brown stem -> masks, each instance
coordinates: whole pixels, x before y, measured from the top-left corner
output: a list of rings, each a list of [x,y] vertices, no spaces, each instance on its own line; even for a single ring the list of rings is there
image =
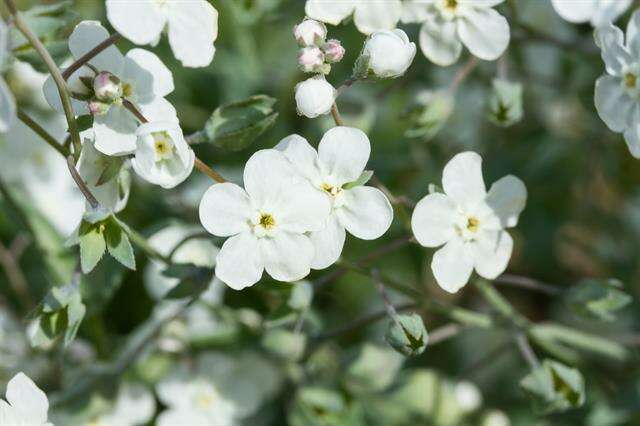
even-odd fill
[[[67,156],[67,164],[72,177],[78,187],[82,193],[93,209],[99,208],[99,203],[93,195],[80,175],[76,169],[75,161],[72,155]]]
[[[200,171],[208,176],[215,181],[219,183],[223,183],[228,182],[222,176],[208,166],[198,158],[196,156],[195,161],[195,167]]]
[[[493,280],[496,283],[522,288],[547,294],[553,296],[561,294],[564,290],[559,287],[549,284],[540,281],[532,278],[506,273],[504,273]]]
[[[341,116],[336,103],[334,102],[331,109],[331,113],[336,125],[339,126],[344,126],[344,122]]]
[[[470,74],[474,70],[478,63],[478,59],[473,55],[462,68],[458,70],[454,77],[453,81],[449,87],[449,91],[452,95],[456,92],[460,85]]]
[[[79,58],[61,73],[62,76],[65,81],[76,71],[100,53],[123,37],[117,32],[97,45],[92,49],[88,52]]]
[[[23,111],[19,108],[17,112],[17,117],[26,125],[45,141],[47,144],[60,153],[62,156],[67,157],[69,154],[68,149],[62,145],[42,127],[37,123]]]

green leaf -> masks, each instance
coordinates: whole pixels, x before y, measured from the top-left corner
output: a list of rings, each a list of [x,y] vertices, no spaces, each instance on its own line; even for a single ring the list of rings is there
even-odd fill
[[[104,168],[97,181],[96,186],[100,186],[108,182],[112,179],[116,177],[119,173],[124,162],[124,157],[107,157],[102,161],[107,163]]]
[[[345,189],[350,189],[355,187],[364,185],[370,180],[374,173],[373,171],[369,170],[365,170],[360,176],[358,179],[352,182],[347,183],[342,187]]]
[[[104,235],[105,225],[101,222],[94,224],[83,221],[80,226],[79,239],[82,272],[86,274],[92,271],[102,258],[106,250],[107,246]]]
[[[442,90],[440,91],[423,91],[417,94],[412,104],[402,113],[401,117],[405,123],[405,136],[411,138],[421,138],[426,141],[433,139],[439,133],[446,123],[451,115],[455,105],[455,101],[452,95],[448,91]]]
[[[566,295],[566,301],[575,314],[585,318],[594,319],[610,322],[615,320],[615,313],[629,304],[632,300],[631,296],[622,291],[624,285],[616,279],[601,280],[593,279],[587,279],[582,281],[577,285],[570,288]]]
[[[542,365],[521,380],[520,385],[523,389],[532,399],[536,411],[545,414],[564,411],[582,406],[585,400],[584,385],[584,379],[579,371],[558,362],[550,360],[544,360]]]
[[[266,332],[262,340],[262,346],[271,353],[282,359],[292,361],[297,361],[301,359],[305,351],[307,342],[305,334],[286,330],[281,328],[279,329],[273,329]]]
[[[105,224],[105,233],[106,244],[109,254],[120,263],[124,266],[132,270],[136,270],[135,258],[133,248],[126,233],[124,231],[115,220],[108,220]]]
[[[35,329],[30,336],[31,343],[34,347],[38,347],[46,349],[50,348],[59,337],[63,336],[63,341],[65,346],[69,345],[74,339],[81,323],[85,315],[86,308],[82,301],[81,297],[77,284],[72,283],[61,287],[53,287],[45,297],[38,310]]]
[[[121,285],[125,275],[125,269],[117,261],[110,257],[107,257],[88,274],[81,275],[80,284],[80,290],[82,298],[85,302],[87,307],[87,316],[92,316],[102,310],[108,303]]]
[[[209,142],[219,147],[233,151],[237,151],[245,148],[267,130],[273,126],[278,115],[274,110],[275,99],[265,95],[257,95],[244,100],[223,105],[217,108],[207,122],[204,129]]]

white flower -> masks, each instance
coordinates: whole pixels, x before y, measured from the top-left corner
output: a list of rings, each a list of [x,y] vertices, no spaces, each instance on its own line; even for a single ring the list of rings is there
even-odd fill
[[[281,152],[271,149],[258,151],[247,161],[244,172],[244,189],[232,183],[215,184],[208,189],[201,201],[199,211],[201,222],[207,231],[217,236],[228,237],[216,258],[216,276],[236,291],[259,282],[264,270],[276,280],[288,282],[300,280],[308,274],[315,253],[313,245],[306,233],[322,229],[330,211],[330,201],[317,191],[305,180],[297,174],[289,162]]]
[[[513,240],[505,228],[514,227],[517,223],[519,214],[524,208],[527,196],[526,188],[521,180],[511,175],[506,176],[495,182],[487,194],[481,168],[482,158],[474,152],[464,152],[453,157],[444,168],[442,182],[444,193],[431,193],[418,202],[412,216],[412,230],[418,242],[425,247],[436,247],[445,245],[433,255],[431,267],[438,284],[445,290],[452,293],[456,292],[467,283],[474,268],[479,275],[488,279],[494,279],[506,269],[513,247]]]
[[[411,64],[415,56],[416,50],[415,44],[411,42],[405,32],[399,28],[395,30],[385,30],[374,32],[366,41],[362,54],[368,58],[368,67],[378,78],[395,78],[403,75]]]
[[[113,407],[110,411],[83,423],[93,426],[131,426],[147,424],[154,416],[156,409],[156,403],[153,395],[144,385],[133,383],[126,383],[121,386],[118,392],[117,398]]]
[[[368,35],[377,30],[392,29],[396,27],[402,13],[402,3],[398,0],[387,0],[383,1],[375,0],[307,0],[305,8],[306,15],[317,20],[334,25],[338,25],[352,14],[356,26],[360,32]]]
[[[311,264],[312,269],[324,269],[337,261],[342,251],[345,240],[345,229],[358,238],[366,240],[372,240],[378,238],[386,232],[390,226],[393,218],[393,210],[387,198],[380,190],[360,184],[352,184],[362,176],[370,154],[370,143],[368,137],[359,129],[347,127],[334,127],[324,134],[317,151],[305,139],[298,135],[291,135],[281,141],[276,148],[282,151],[299,173],[303,176],[321,193],[331,201],[332,209],[323,229],[309,234],[315,249],[315,255]]]
[[[295,97],[298,114],[303,115],[309,118],[313,118],[330,113],[335,100],[336,92],[335,88],[322,77],[313,77],[297,84],[295,88]]]
[[[405,9],[403,15],[403,22],[410,23],[423,23],[420,32],[420,46],[425,56],[437,65],[446,66],[456,63],[461,53],[463,43],[475,57],[485,60],[494,60],[501,56],[508,46],[510,38],[510,30],[507,20],[492,8],[505,0],[409,0],[405,3]]]
[[[624,133],[625,140],[632,155],[636,158],[640,158],[640,12],[636,11],[632,16],[627,27],[626,38],[620,29],[612,24],[596,29],[595,38],[601,49],[601,54],[606,67],[606,73],[596,81],[595,90],[595,105],[600,117],[613,132]]]
[[[6,392],[6,401],[0,398],[0,425],[15,426],[31,426],[52,425],[47,420],[48,411],[49,405],[47,397],[43,391],[28,377],[21,372],[16,375],[8,382]]]
[[[177,122],[175,108],[163,98],[174,90],[173,77],[171,73],[155,54],[143,49],[132,49],[124,57],[115,46],[110,46],[92,59],[89,64],[100,72],[109,72],[121,81],[123,97],[108,105],[106,113],[94,116],[93,126],[96,149],[107,155],[126,155],[134,152],[136,148],[136,130],[139,123],[134,114],[123,105],[124,101],[130,102],[150,121],[164,120]],[[96,21],[82,21],[74,30],[69,39],[69,48],[74,58],[79,58],[109,36],[108,32]],[[86,66],[76,71],[69,79],[69,85],[73,93],[86,96],[93,93],[80,81],[80,77],[97,77],[91,69]],[[58,93],[51,76],[45,84],[44,93],[51,106],[60,111],[62,110]],[[78,115],[89,113],[87,101],[74,101],[74,108]]]
[[[597,27],[611,23],[615,21],[628,9],[633,0],[551,0],[551,3],[556,12],[564,19],[572,23],[581,23],[590,22],[592,26]]]
[[[0,133],[6,132],[11,126],[15,120],[16,114],[16,108],[15,99],[4,79],[5,78],[0,77]],[[8,40],[9,32],[5,22],[1,19],[0,26],[0,65],[2,67],[8,56]]]
[[[164,27],[168,26],[168,39],[175,57],[186,67],[203,67],[209,65],[213,59],[215,52],[214,42],[218,34],[218,12],[207,0],[106,0],[107,16],[112,26],[125,37],[138,45],[157,45]]]
[[[295,26],[293,31],[294,37],[301,47],[321,46],[325,41],[327,34],[326,26],[321,22],[311,19],[305,19],[299,24]]]
[[[173,188],[185,180],[191,173],[194,167],[195,155],[185,140],[181,129],[177,123],[167,122],[154,122],[141,125],[137,131],[137,148],[135,152],[135,157],[132,161],[133,168],[139,176],[151,183],[156,184],[166,189]]]
[[[466,413],[474,411],[480,407],[482,403],[482,396],[478,388],[474,383],[467,381],[462,381],[455,384],[454,388],[455,398],[461,409]]]

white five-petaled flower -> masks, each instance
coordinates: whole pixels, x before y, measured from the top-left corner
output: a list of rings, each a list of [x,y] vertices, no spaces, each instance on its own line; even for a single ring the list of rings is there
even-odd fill
[[[322,76],[316,76],[303,81],[299,83],[295,86],[295,97],[297,110],[298,114],[303,115],[309,118],[313,118],[330,113],[335,100],[336,92],[335,88]]]
[[[495,60],[506,50],[510,39],[510,30],[507,20],[492,8],[505,0],[409,0],[404,3],[404,8],[402,20],[406,23],[422,23],[420,34],[420,43],[421,49],[426,57],[437,65],[446,66],[456,63],[461,53],[463,43],[475,57],[485,60]]]
[[[99,72],[109,72],[119,79],[122,89],[122,98],[115,100],[112,104],[107,104],[104,113],[94,116],[93,126],[96,149],[107,155],[125,155],[134,152],[136,148],[136,132],[139,122],[135,115],[126,107],[125,103],[132,103],[149,121],[177,121],[175,108],[163,97],[174,91],[173,75],[155,54],[143,49],[132,49],[124,57],[115,46],[110,46],[92,59],[88,63]],[[69,48],[74,58],[79,58],[110,36],[98,21],[84,21],[77,25],[69,39]],[[79,77],[97,77],[90,67],[84,66],[70,76],[69,84],[72,93],[76,98],[89,97],[91,93]],[[44,94],[51,106],[62,112],[60,99],[53,80],[50,76],[44,87]],[[87,100],[73,99],[74,107],[78,115],[89,113]]]
[[[176,122],[154,122],[142,124],[137,131],[137,148],[135,152],[135,157],[132,161],[133,168],[139,176],[151,183],[156,184],[166,189],[173,188],[185,180],[191,173],[194,167],[195,155],[185,140],[182,131]]]
[[[15,120],[16,112],[16,106],[15,99],[4,79],[5,78],[0,77],[0,132],[6,132]],[[9,31],[4,21],[0,21],[0,66],[3,66],[8,54],[8,41]]]
[[[319,230],[323,227],[330,213],[330,200],[315,189],[295,171],[293,167],[281,152],[271,149],[257,151],[246,163],[244,171],[244,189],[232,183],[215,184],[208,189],[202,198],[199,209],[200,220],[207,231],[217,236],[228,237],[216,258],[216,275],[229,286],[238,290],[252,285],[259,281],[264,270],[276,280],[289,282],[300,280],[308,274],[315,254],[314,246],[306,233]]]
[[[411,42],[405,32],[399,28],[394,30],[383,30],[374,32],[365,43],[362,54],[368,57],[368,69],[380,78],[395,78],[404,74],[411,64],[416,54],[416,48],[415,43]]]
[[[370,142],[365,133],[358,129],[347,127],[334,127],[324,134],[317,151],[303,138],[294,134],[283,139],[275,148],[283,152],[299,173],[303,176],[321,193],[331,200],[332,210],[324,228],[309,234],[315,249],[315,256],[310,266],[314,269],[324,269],[337,261],[343,249],[346,234],[345,229],[358,238],[366,240],[372,240],[378,238],[388,230],[393,218],[393,210],[386,196],[378,189],[361,184],[351,185],[358,180],[363,173],[370,154]]]
[[[480,276],[493,280],[505,270],[513,250],[513,240],[505,228],[516,227],[518,218],[526,203],[527,191],[522,181],[515,176],[509,175],[498,180],[486,191],[481,168],[482,158],[474,152],[465,152],[454,156],[444,168],[442,182],[444,193],[431,193],[418,202],[412,216],[411,226],[417,241],[425,247],[437,247],[443,245],[433,256],[431,267],[438,284],[445,290],[452,293],[456,292],[467,283],[474,268]]]
[[[595,106],[601,118],[612,131],[624,134],[624,138],[631,153],[635,158],[640,158],[640,12],[636,11],[632,16],[627,26],[626,39],[621,29],[611,24],[598,28],[595,33],[596,41],[601,49],[601,54],[606,67],[606,73],[596,81],[595,90]]]
[[[218,12],[207,0],[107,0],[106,4],[108,20],[115,29],[125,37],[138,45],[157,45],[164,27],[168,26],[168,39],[175,57],[186,67],[203,67],[209,65],[213,59],[215,52],[214,42],[218,34]]]
[[[550,0],[556,12],[565,20],[572,23],[581,23],[590,22],[592,26],[599,27],[614,22],[628,9],[633,0]]]
[[[311,18],[330,24],[335,25],[339,24],[353,13],[354,23],[360,32],[368,35],[377,30],[392,29],[396,27],[402,13],[402,3],[398,0],[307,0],[305,8],[306,15]]]
[[[49,404],[45,393],[28,377],[23,372],[17,374],[8,382],[6,392],[6,401],[0,398],[0,425],[15,426],[41,426],[45,425],[53,426],[47,420]]]

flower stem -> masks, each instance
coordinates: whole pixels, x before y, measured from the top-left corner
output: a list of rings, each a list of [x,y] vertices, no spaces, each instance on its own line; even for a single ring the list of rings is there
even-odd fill
[[[528,364],[531,369],[534,370],[540,366],[540,362],[528,341],[527,336],[523,333],[518,333],[515,338],[518,347],[523,357]]]
[[[500,314],[512,322],[517,328],[524,328],[528,327],[530,323],[528,319],[523,316],[494,288],[492,284],[482,279],[478,279],[474,281],[476,287],[481,293],[486,301]]]
[[[63,156],[66,157],[70,154],[67,149],[63,145],[59,144],[57,140],[23,111],[20,109],[18,109],[17,114],[18,118],[26,125],[30,128],[38,135],[49,145]]]
[[[448,89],[451,94],[455,94],[455,93],[461,84],[471,73],[475,69],[478,64],[478,59],[473,55],[462,68],[455,74],[451,84]]]
[[[132,243],[142,250],[150,257],[160,261],[168,265],[172,264],[170,257],[166,256],[162,254],[152,247],[146,238],[136,231],[131,228],[127,225],[120,221],[119,222],[125,226],[123,226]]]
[[[341,116],[336,102],[334,102],[331,109],[331,113],[336,125],[339,126],[344,126],[344,122]]]
[[[93,209],[99,208],[99,203],[91,192],[82,178],[76,169],[75,161],[73,155],[69,155],[67,158],[67,162],[68,168],[73,179],[80,190]]]
[[[69,132],[71,135],[74,148],[74,155],[78,157],[81,149],[81,142],[77,123],[75,117],[68,88],[55,62],[40,40],[30,29],[22,17],[15,4],[14,0],[5,0],[6,5],[13,18],[13,21],[17,29],[21,32],[34,48],[45,64],[52,76],[57,87],[68,126]]]
[[[76,71],[100,53],[123,37],[117,32],[97,45],[92,49],[88,52],[82,56],[73,63],[61,73],[62,76],[65,81]]]

